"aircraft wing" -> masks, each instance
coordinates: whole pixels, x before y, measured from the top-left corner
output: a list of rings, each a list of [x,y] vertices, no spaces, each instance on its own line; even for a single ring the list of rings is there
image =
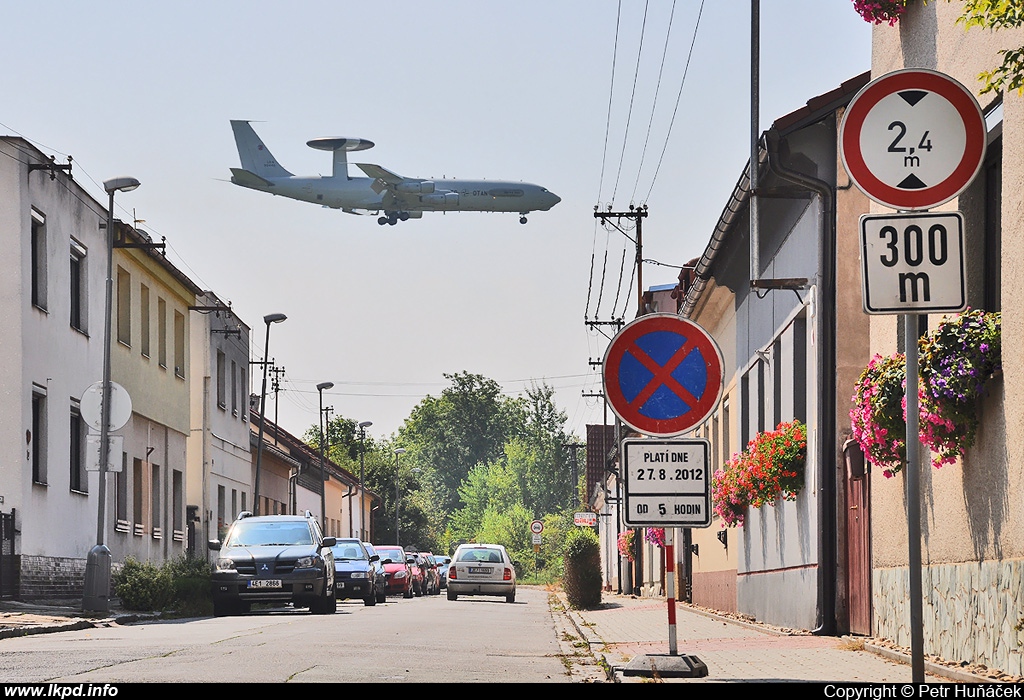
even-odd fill
[[[372,164],[357,163],[356,165],[368,176],[372,178],[378,179],[389,185],[395,185],[404,182],[406,179],[378,165]]]
[[[247,170],[236,168],[230,168],[232,175],[231,181],[236,184],[248,187],[266,187],[273,186],[273,183]]]

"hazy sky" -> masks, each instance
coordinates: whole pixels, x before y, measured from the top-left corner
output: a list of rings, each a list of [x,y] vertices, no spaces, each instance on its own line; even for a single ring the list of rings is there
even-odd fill
[[[289,319],[271,330],[270,356],[286,368],[279,410],[281,426],[298,434],[317,422],[317,382],[336,383],[324,396],[337,415],[374,422],[368,434],[381,439],[394,433],[418,402],[448,386],[443,374],[467,371],[494,379],[515,396],[533,381],[551,384],[573,434],[584,438],[586,424],[603,422],[603,404],[581,394],[601,391],[601,373],[587,362],[602,359],[608,340],[583,321],[635,316],[636,291],[627,289],[633,242],[596,225],[593,208],[648,204],[643,253],[645,287],[675,283],[679,265],[701,254],[750,154],[750,5],[718,0],[557,0],[394,2],[235,1],[154,3],[113,0],[98,3],[20,2],[5,6],[0,134],[22,136],[59,160],[74,156],[73,176],[104,204],[102,180],[129,174],[143,182],[137,191],[117,195],[115,215],[167,240],[167,257],[202,288],[214,290],[252,329],[253,360],[263,355],[265,313],[284,312]],[[562,203],[520,225],[516,214],[426,213],[422,219],[381,227],[376,220],[239,188],[226,181],[238,163],[230,119],[249,119],[281,164],[296,174],[330,174],[331,154],[306,147],[312,137],[337,136],[370,139],[377,147],[354,156],[406,176],[523,180],[543,185],[562,197]],[[760,128],[870,67],[870,27],[854,12],[852,0],[762,0]],[[620,284],[623,249],[628,265]],[[251,388],[261,389],[258,367]]]

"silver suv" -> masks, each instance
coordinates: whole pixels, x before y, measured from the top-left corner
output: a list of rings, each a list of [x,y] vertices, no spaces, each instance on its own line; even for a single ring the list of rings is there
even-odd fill
[[[244,510],[231,526],[223,543],[218,540],[209,540],[208,547],[219,553],[211,576],[214,616],[248,613],[252,603],[291,603],[297,607],[309,607],[312,614],[332,614],[337,610],[334,583],[335,565],[331,548],[336,544],[336,537],[323,537],[319,524],[308,511],[303,515],[278,515],[256,516]]]

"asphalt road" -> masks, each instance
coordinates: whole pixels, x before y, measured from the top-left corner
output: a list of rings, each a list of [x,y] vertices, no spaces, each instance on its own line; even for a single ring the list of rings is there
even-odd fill
[[[0,643],[0,680],[5,682],[66,683],[214,682],[218,683],[339,682],[488,682],[531,683],[574,682],[565,659],[565,644],[560,642],[559,622],[549,608],[546,590],[520,587],[513,605],[497,597],[465,597],[449,602],[444,595],[407,599],[389,598],[387,603],[366,607],[359,601],[340,601],[336,615],[316,616],[304,610],[276,609],[237,617],[166,620],[6,639]]]

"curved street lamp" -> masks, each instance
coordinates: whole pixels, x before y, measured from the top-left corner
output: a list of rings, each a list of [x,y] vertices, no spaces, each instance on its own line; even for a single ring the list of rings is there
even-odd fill
[[[103,358],[101,400],[99,463],[99,482],[97,506],[97,543],[90,551],[87,562],[83,604],[83,609],[104,612],[109,612],[110,576],[110,553],[105,544],[106,475],[109,458],[110,402],[111,398],[111,356],[113,277],[114,221],[114,196],[117,191],[127,192],[140,187],[140,181],[135,178],[123,176],[104,181],[103,186],[109,197],[106,225],[107,243],[107,273],[105,291]],[[105,564],[100,564],[101,557]]]
[[[328,535],[327,529],[326,508],[325,502],[326,482],[324,467],[324,435],[323,416],[324,412],[323,403],[323,392],[334,387],[334,382],[323,382],[316,385],[319,395],[320,438],[319,441],[320,451],[321,505],[322,528],[324,537]]]
[[[393,450],[396,458],[395,491],[396,491],[395,506],[396,541],[395,544],[400,546],[399,513],[399,455],[406,452],[406,448],[397,448]]]
[[[254,494],[253,511],[254,515],[260,515],[259,501],[260,495],[260,484],[261,464],[265,418],[265,408],[267,381],[267,375],[269,360],[269,334],[271,324],[284,322],[288,317],[282,313],[275,313],[264,316],[264,321],[266,325],[266,333],[262,383],[260,407],[260,419],[258,435],[257,453],[254,484]]]
[[[360,447],[359,505],[360,515],[360,539],[366,539],[365,519],[364,471],[365,451],[364,445],[366,428],[373,425],[371,421],[363,421],[358,424],[359,431]]]

